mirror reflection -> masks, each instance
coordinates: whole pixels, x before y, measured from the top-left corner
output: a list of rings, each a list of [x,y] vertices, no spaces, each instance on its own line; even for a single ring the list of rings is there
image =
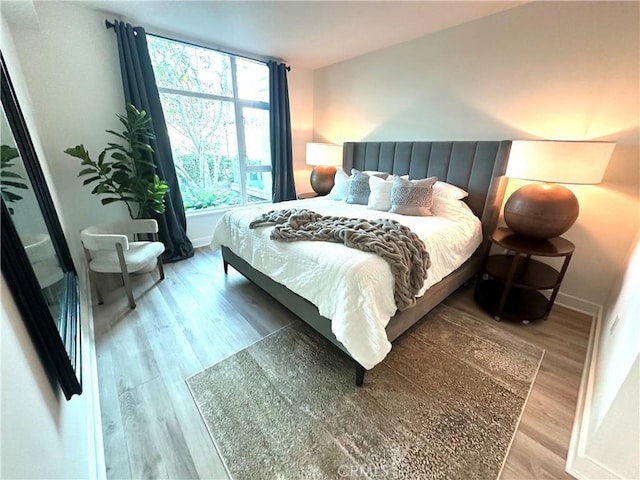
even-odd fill
[[[65,290],[64,273],[62,269],[31,184],[10,129],[9,125],[3,110],[0,127],[0,152],[1,156],[0,171],[0,187],[2,196],[11,216],[12,221],[18,233],[40,286],[49,309],[59,331],[61,318],[61,300]]]

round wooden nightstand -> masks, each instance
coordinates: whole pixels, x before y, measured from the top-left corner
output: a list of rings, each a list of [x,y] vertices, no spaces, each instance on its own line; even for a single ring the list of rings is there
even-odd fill
[[[520,320],[524,323],[534,320],[548,317],[575,248],[573,243],[561,237],[557,237],[546,240],[535,240],[518,235],[505,228],[498,228],[491,236],[492,243],[507,250],[505,254],[489,255],[484,260],[481,278],[477,281],[474,297],[477,302],[497,320],[506,319]],[[535,256],[565,258],[559,270],[547,264],[531,258]],[[548,297],[542,292],[547,292]]]

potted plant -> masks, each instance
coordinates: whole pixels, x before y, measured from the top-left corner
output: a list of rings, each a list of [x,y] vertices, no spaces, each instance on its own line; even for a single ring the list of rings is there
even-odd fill
[[[152,211],[161,214],[165,212],[165,196],[169,188],[165,181],[161,181],[155,172],[156,168],[149,156],[153,151],[147,140],[154,138],[151,129],[151,119],[144,110],[140,111],[130,103],[126,107],[126,115],[117,115],[125,130],[119,133],[112,130],[105,130],[120,139],[119,143],[109,142],[96,161],[92,160],[88,152],[82,144],[65,150],[68,155],[80,159],[83,168],[77,176],[85,178],[83,185],[95,184],[91,194],[107,196],[101,199],[101,204],[106,205],[120,201],[125,203],[132,219],[139,218],[149,218]]]

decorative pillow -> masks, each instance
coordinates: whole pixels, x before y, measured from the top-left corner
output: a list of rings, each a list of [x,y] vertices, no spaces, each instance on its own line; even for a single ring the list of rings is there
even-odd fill
[[[349,187],[349,191],[346,199],[346,203],[367,205],[370,192],[369,181],[370,176],[367,172],[362,172],[356,169],[352,169],[351,173],[352,173],[351,181]],[[385,172],[371,172],[371,176],[379,177],[383,179],[387,178],[389,174]]]
[[[394,176],[391,197],[391,207],[390,212],[404,215],[419,216],[428,216],[432,215],[431,209],[433,193],[433,186],[437,179],[436,177],[431,177],[419,180],[412,180],[404,179],[398,176]]]
[[[326,198],[333,200],[346,200],[349,190],[350,178],[348,174],[339,168],[336,172],[334,180],[334,186]]]
[[[439,197],[447,198],[457,200],[462,200],[468,196],[468,192],[454,185],[444,182],[440,181],[436,181],[433,187],[433,195]]]
[[[376,176],[370,176],[369,181],[370,193],[367,206],[370,209],[382,211],[388,211],[391,207],[391,194],[393,183],[393,177],[388,178],[385,180]],[[408,179],[408,175],[405,175],[400,178]]]
[[[352,175],[346,200],[346,203],[353,204],[360,204],[367,205],[370,192],[369,181],[370,176],[356,169],[351,170]]]

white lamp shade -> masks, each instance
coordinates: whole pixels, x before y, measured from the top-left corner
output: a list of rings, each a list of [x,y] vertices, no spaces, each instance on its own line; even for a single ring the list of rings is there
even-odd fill
[[[616,142],[548,141],[513,141],[510,153],[505,176],[535,181],[576,184],[596,184],[601,183]]]
[[[343,148],[339,145],[320,143],[306,143],[306,164],[311,165],[341,166],[343,162]]]

